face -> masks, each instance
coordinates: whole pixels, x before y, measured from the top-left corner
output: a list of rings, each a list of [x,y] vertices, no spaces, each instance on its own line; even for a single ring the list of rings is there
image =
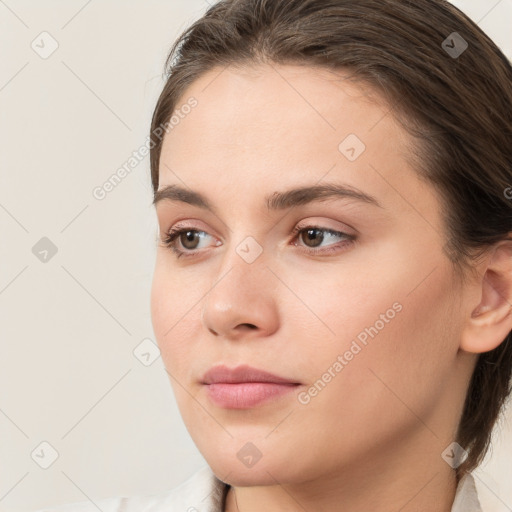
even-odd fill
[[[435,439],[431,432],[454,418],[439,415],[439,405],[450,401],[460,325],[456,316],[452,267],[442,250],[444,242],[439,200],[434,190],[421,182],[408,161],[410,142],[375,91],[347,79],[347,75],[304,67],[286,65],[215,69],[190,85],[177,108],[194,98],[194,105],[165,136],[161,155],[159,190],[163,198],[156,203],[160,237],[151,295],[152,322],[159,347],[184,421],[193,440],[217,476],[237,486],[304,481],[352,468],[369,460],[382,460],[407,437]],[[252,384],[229,383],[205,384],[204,373],[217,364],[231,369],[245,365],[285,378],[290,384],[255,384],[257,376],[244,374]],[[167,248],[164,242],[170,231],[182,230]],[[176,190],[173,185],[201,195],[203,200]],[[447,443],[439,439],[437,458]]]

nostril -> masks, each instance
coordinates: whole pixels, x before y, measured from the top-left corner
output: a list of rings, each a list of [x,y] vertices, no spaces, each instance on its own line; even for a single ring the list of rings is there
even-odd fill
[[[242,326],[246,326],[250,329],[256,329],[257,327],[253,324],[248,323],[239,324]]]

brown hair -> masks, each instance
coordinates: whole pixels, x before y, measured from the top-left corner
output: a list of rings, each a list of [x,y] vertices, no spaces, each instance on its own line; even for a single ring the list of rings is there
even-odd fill
[[[508,237],[512,229],[512,218],[508,191],[512,180],[512,66],[502,52],[478,26],[454,6],[443,0],[325,0],[221,0],[208,9],[206,13],[180,36],[171,49],[166,64],[167,80],[154,111],[151,127],[151,173],[153,192],[158,190],[162,129],[168,123],[187,87],[199,77],[216,66],[256,64],[267,62],[349,70],[357,80],[369,84],[387,99],[395,117],[416,140],[413,150],[419,176],[435,187],[441,200],[447,242],[443,248],[460,277],[472,269],[477,258],[495,243]],[[512,337],[511,332],[496,349],[479,355],[468,390],[455,441],[468,451],[468,458],[457,469],[457,478],[479,465],[489,447],[492,430],[511,389]]]

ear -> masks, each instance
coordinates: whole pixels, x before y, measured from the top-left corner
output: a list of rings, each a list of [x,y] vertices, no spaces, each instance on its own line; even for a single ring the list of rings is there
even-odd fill
[[[473,353],[483,353],[494,349],[503,342],[512,329],[512,241],[504,241],[497,244],[485,261],[483,276],[477,282],[477,296],[481,297],[476,307],[472,306],[470,316],[466,320],[461,339],[460,349]]]

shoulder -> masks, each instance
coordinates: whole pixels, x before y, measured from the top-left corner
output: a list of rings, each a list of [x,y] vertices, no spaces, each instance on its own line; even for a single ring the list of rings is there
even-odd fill
[[[94,501],[81,501],[39,510],[35,512],[95,512],[99,509],[103,512],[171,512],[175,510],[182,512],[222,512],[221,506],[225,484],[216,477],[209,466],[205,466],[191,476],[179,486],[160,494],[110,498]]]

